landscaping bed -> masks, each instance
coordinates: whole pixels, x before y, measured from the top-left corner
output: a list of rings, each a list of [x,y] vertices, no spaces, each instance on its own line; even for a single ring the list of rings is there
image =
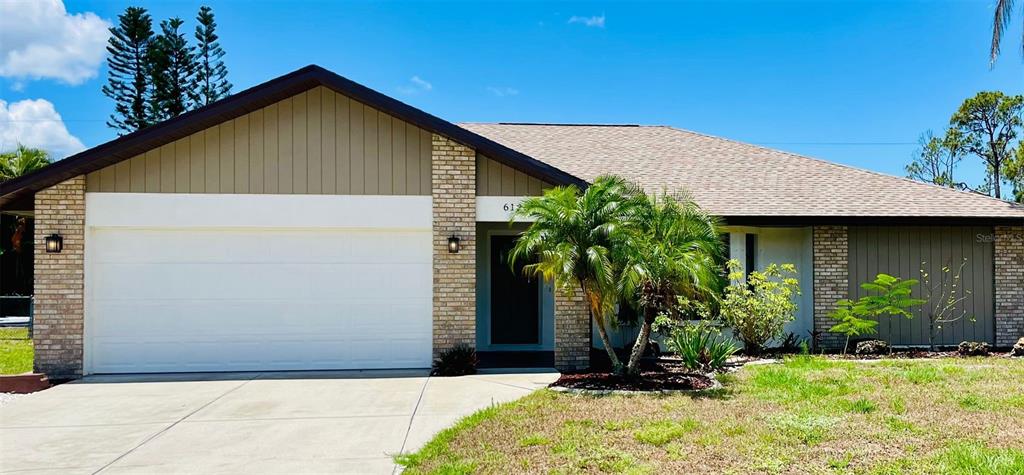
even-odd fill
[[[1024,473],[1024,360],[999,357],[920,359],[891,359],[867,363],[812,356],[787,356],[775,364],[747,364],[736,371],[716,376],[724,388],[694,393],[598,397],[541,390],[521,400],[489,408],[440,433],[418,452],[397,457],[409,473],[832,473],[895,474],[901,473],[974,474]]]
[[[638,376],[630,377],[618,375],[608,372],[599,372],[568,374],[564,374],[556,381],[549,386],[553,388],[563,388],[579,390],[602,391],[683,391],[705,390],[715,386],[715,381],[709,376],[690,371],[681,364],[674,362],[659,361],[648,366],[644,367]]]

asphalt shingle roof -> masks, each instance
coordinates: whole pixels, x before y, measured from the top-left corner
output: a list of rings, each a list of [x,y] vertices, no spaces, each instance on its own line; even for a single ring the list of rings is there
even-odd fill
[[[635,181],[650,192],[686,190],[705,209],[722,216],[936,217],[1020,218],[1024,225],[1024,207],[973,193],[959,191],[753,145],[664,126],[508,124],[466,123],[462,127],[588,181],[604,174],[616,174]]]

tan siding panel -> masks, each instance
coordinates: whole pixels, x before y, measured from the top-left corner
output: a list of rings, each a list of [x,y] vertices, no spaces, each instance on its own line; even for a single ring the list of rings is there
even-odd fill
[[[308,139],[307,135],[308,123],[307,103],[309,92],[296,95],[293,102],[292,121],[293,136],[292,134],[293,156],[292,167],[293,187],[292,192],[298,194],[304,194],[308,192],[309,171],[308,166],[309,161],[308,154]]]
[[[188,193],[190,190],[190,165],[189,155],[190,151],[189,140],[187,137],[178,140],[173,143],[175,160],[174,161],[174,172],[175,180],[174,193]]]
[[[126,160],[114,165],[115,171],[115,189],[112,191],[119,192],[130,192],[130,184],[131,178],[129,161]]]
[[[145,161],[146,177],[145,181],[146,191],[152,193],[157,193],[160,189],[160,170],[160,158],[159,149],[147,151],[145,157]]]
[[[351,129],[349,138],[350,144],[350,164],[349,173],[350,193],[356,195],[365,194],[364,177],[365,156],[364,145],[365,139],[364,132],[365,128],[364,119],[364,114],[366,107],[356,101],[350,101],[350,125]]]
[[[335,120],[336,154],[336,192],[342,195],[349,194],[351,190],[351,120],[351,100],[335,93]]]
[[[220,126],[215,126],[206,130],[205,145],[205,191],[208,193],[219,193],[220,187]]]
[[[263,122],[265,109],[261,109],[250,114],[249,127],[249,193],[264,193],[264,176],[265,172],[264,157],[264,126]]]
[[[87,191],[128,192],[315,194],[372,194],[427,195],[431,193],[430,175],[431,133],[325,88],[319,87],[183,138],[125,161],[87,175]],[[531,181],[509,169],[493,183],[506,194],[529,188]],[[480,168],[500,168],[483,157],[479,157]],[[495,186],[480,185],[479,190],[484,191]]]
[[[337,161],[336,138],[336,116],[335,93],[325,92],[321,99],[321,138],[322,142],[321,173],[321,192],[325,194],[336,194],[336,165]]]
[[[174,189],[175,169],[174,171],[175,162],[174,149],[173,144],[167,144],[159,148],[160,160],[159,158],[160,168],[160,188],[158,191],[162,193],[173,193]]]
[[[278,160],[278,192],[284,194],[291,194],[294,188],[292,168],[293,170],[293,161],[294,153],[292,145],[293,135],[293,118],[292,113],[293,107],[293,103],[292,99],[287,99],[279,102],[278,115],[278,149],[279,153]]]
[[[145,160],[144,155],[139,155],[127,160],[130,166],[131,179],[130,192],[137,193],[146,191],[145,184]]]
[[[264,193],[271,194],[275,194],[279,193],[278,171],[279,165],[279,154],[278,133],[279,129],[278,120],[278,114],[279,108],[277,104],[272,104],[264,109],[264,132],[263,136],[264,140],[264,173],[263,177],[264,187]]]
[[[194,134],[189,137],[190,160],[190,193],[204,193],[206,181],[205,174],[205,157],[206,147],[205,143],[206,135],[206,131],[201,131]]]
[[[250,168],[249,133],[250,115],[245,115],[235,119],[234,168],[234,181],[236,193],[249,193],[250,182],[249,178]]]
[[[538,196],[551,185],[525,173],[495,161],[485,156],[477,154],[477,195],[482,196]]]
[[[307,100],[306,126],[307,162],[307,175],[306,192],[312,194],[322,194],[322,139],[321,132],[322,112],[321,108],[322,100],[322,88],[315,88],[308,93]]]

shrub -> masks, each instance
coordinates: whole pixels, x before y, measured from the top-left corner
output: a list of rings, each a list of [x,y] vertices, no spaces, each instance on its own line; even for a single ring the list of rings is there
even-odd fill
[[[433,362],[433,370],[431,374],[435,376],[458,376],[471,374],[475,374],[478,361],[477,355],[474,348],[467,345],[457,345],[453,347],[443,350]]]
[[[990,351],[991,346],[985,342],[963,341],[957,346],[958,353],[962,356],[988,356]]]
[[[737,337],[745,344],[748,353],[759,353],[768,340],[782,336],[784,325],[794,319],[797,306],[793,298],[800,293],[799,284],[796,278],[796,268],[791,264],[771,264],[763,271],[755,271],[750,273],[745,282],[740,281],[744,277],[739,260],[729,260],[730,284],[726,289],[720,312],[723,320],[735,329]]]
[[[668,343],[669,348],[680,357],[687,368],[693,370],[718,370],[724,367],[726,360],[738,351],[738,347],[729,339],[722,337],[719,329],[708,322],[702,321],[695,324],[684,324],[678,327],[671,333]]]

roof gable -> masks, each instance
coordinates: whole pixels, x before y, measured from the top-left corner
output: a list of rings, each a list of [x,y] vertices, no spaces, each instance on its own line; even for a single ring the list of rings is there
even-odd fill
[[[28,199],[37,191],[78,175],[85,174],[131,158],[197,132],[230,120],[318,86],[323,86],[383,112],[476,150],[501,163],[546,181],[558,184],[584,184],[583,180],[512,149],[315,65],[311,65],[235,94],[212,104],[116,139],[66,158],[35,172],[0,184],[0,209],[7,209],[14,203]]]

